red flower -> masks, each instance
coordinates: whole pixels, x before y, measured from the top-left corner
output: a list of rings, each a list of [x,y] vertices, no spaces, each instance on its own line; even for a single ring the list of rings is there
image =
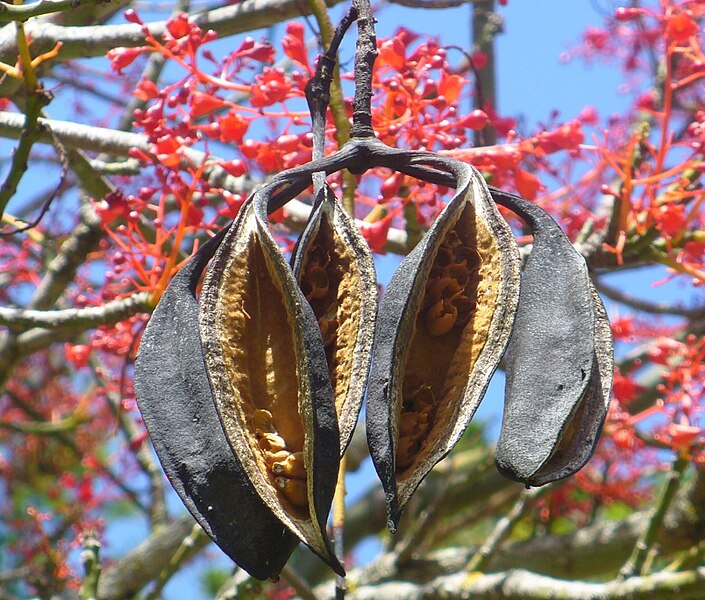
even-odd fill
[[[534,175],[518,167],[515,171],[515,186],[520,195],[525,198],[531,200],[535,198],[541,186],[540,180]]]
[[[616,372],[614,376],[613,385],[613,391],[614,397],[618,399],[622,404],[628,404],[638,398],[645,390],[644,386],[637,383],[632,376],[628,375],[625,376],[618,372]]]
[[[220,140],[225,143],[234,142],[238,144],[242,143],[243,137],[247,131],[249,126],[249,122],[238,114],[231,110],[225,117],[218,118],[218,122],[220,127]]]
[[[202,92],[196,91],[191,94],[190,101],[191,108],[190,115],[195,118],[227,106],[228,103],[210,94]]]
[[[381,42],[378,47],[379,55],[377,59],[377,68],[388,65],[399,71],[403,69],[405,65],[405,46],[397,35],[396,37]]]
[[[380,253],[387,242],[388,233],[391,225],[391,217],[387,216],[373,223],[364,223],[360,228],[362,234],[372,250]]]
[[[237,49],[233,52],[232,56],[235,58],[248,58],[265,63],[273,63],[275,55],[275,50],[269,43],[257,42],[252,38],[248,36]]]
[[[667,41],[671,42],[680,43],[688,42],[689,38],[697,34],[698,30],[698,26],[696,22],[687,15],[683,13],[670,16],[667,21],[664,34]]]
[[[672,204],[663,204],[659,206],[651,208],[650,212],[657,224],[658,230],[670,237],[675,237],[681,233],[685,226],[686,219],[685,206],[681,204],[670,203]]]
[[[187,13],[183,13],[170,20],[167,24],[167,30],[174,39],[179,39],[184,37],[190,33],[192,25],[189,22]]]
[[[148,49],[147,47],[140,47],[132,48],[118,47],[108,51],[106,56],[111,62],[112,68],[118,73],[122,73],[122,69],[130,65],[134,60]]]
[[[91,347],[87,345],[72,345],[67,343],[64,347],[66,359],[70,362],[77,368],[82,368],[87,366],[91,351]]]
[[[304,38],[304,25],[296,21],[288,24],[286,28],[286,34],[282,40],[282,46],[284,51],[287,56],[310,72],[311,71],[309,63],[308,54]]]
[[[278,68],[274,69],[265,69],[264,74],[256,76],[256,82],[252,87],[251,105],[259,108],[272,105],[273,103],[285,101],[293,85],[282,69]]]

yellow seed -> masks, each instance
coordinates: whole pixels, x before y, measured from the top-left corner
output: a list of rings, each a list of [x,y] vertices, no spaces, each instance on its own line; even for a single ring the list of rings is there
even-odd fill
[[[303,454],[302,452],[290,453],[282,460],[272,463],[272,471],[277,475],[283,475],[289,478],[306,480],[306,472]]]
[[[273,468],[274,464],[281,461],[285,461],[291,454],[285,450],[281,450],[277,452],[265,451],[263,453],[267,464],[272,471],[276,473]]]
[[[396,456],[396,464],[397,470],[403,470],[411,466],[418,451],[420,446],[419,441],[411,437],[399,437],[398,446]]]
[[[425,318],[425,324],[429,333],[434,336],[441,336],[446,334],[451,331],[456,321],[458,311],[448,300],[439,300],[426,311]]]
[[[265,432],[258,441],[260,448],[265,451],[278,452],[286,449],[286,441],[280,436],[278,434]]]
[[[451,301],[457,312],[458,317],[457,318],[456,325],[465,325],[472,315],[476,307],[476,303],[464,295],[458,295]]]
[[[275,483],[282,492],[286,499],[293,505],[299,507],[306,507],[308,504],[308,498],[306,482],[298,479],[290,479],[286,477],[280,476],[275,478]]]
[[[252,418],[252,425],[255,430],[259,430],[264,433],[276,433],[273,422],[273,415],[268,410],[262,409],[255,409]]]
[[[325,297],[329,290],[330,283],[328,274],[324,268],[312,264],[306,271],[302,285],[305,285],[304,291],[305,295],[308,300],[316,299]]]

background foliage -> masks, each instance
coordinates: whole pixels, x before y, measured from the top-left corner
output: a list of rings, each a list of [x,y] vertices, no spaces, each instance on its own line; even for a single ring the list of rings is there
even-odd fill
[[[173,496],[152,453],[134,401],[131,373],[142,330],[171,276],[206,237],[234,217],[249,191],[273,172],[311,160],[310,122],[302,94],[322,41],[330,35],[329,9],[319,0],[247,0],[237,3],[193,2],[154,3],[46,0],[18,5],[0,3],[0,135],[8,139],[2,173],[0,259],[0,597],[157,597],[173,576],[199,580],[209,597],[324,597],[332,591],[331,574],[305,550],[298,551],[279,584],[259,584],[230,568]],[[703,46],[704,1],[696,0],[602,2],[603,25],[588,27],[570,51],[571,59],[596,64],[619,83],[626,107],[616,114],[600,114],[589,97],[575,114],[552,113],[539,125],[497,110],[494,48],[502,27],[502,7],[489,0],[467,2],[473,44],[461,49],[424,33],[423,12],[462,4],[462,0],[402,0],[409,24],[380,39],[374,82],[373,125],[380,139],[392,146],[435,150],[472,163],[495,185],[522,194],[551,212],[586,259],[600,293],[608,300],[617,350],[614,396],[601,442],[593,459],[575,478],[528,492],[496,474],[488,441],[477,425],[420,489],[393,538],[386,534],[381,489],[351,495],[346,526],[350,598],[508,597],[702,598],[705,579],[704,299],[705,201],[705,56]],[[439,211],[447,191],[378,168],[358,186],[352,175],[331,177],[375,252],[406,254]],[[339,94],[333,98],[327,131],[329,151],[346,140],[351,78],[344,50]],[[305,222],[310,196],[304,195],[277,214],[276,234],[287,249]],[[359,431],[349,452],[348,469],[354,486],[367,486],[364,432]],[[677,291],[658,303],[639,277],[647,266],[649,276]],[[132,547],[121,547],[119,531],[138,521],[144,538]],[[370,539],[378,540],[379,554],[370,552]]]

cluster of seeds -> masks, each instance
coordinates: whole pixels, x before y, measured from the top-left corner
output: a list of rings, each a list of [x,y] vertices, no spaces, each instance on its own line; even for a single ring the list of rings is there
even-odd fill
[[[308,254],[300,284],[304,295],[311,306],[318,321],[329,366],[332,365],[333,353],[335,349],[339,324],[337,316],[338,312],[337,292],[342,276],[337,267],[331,259],[331,251],[324,245],[326,236],[320,235],[312,244]]]
[[[450,230],[440,244],[426,284],[421,319],[429,335],[436,339],[454,332],[459,333],[470,319],[476,307],[475,296],[476,282],[481,261],[478,252],[465,243],[455,230]],[[431,429],[437,404],[435,392],[429,384],[411,372],[404,380],[402,394],[403,400],[399,423],[399,435],[396,454],[396,469],[399,474],[411,467]]]
[[[295,507],[304,508],[308,506],[307,486],[306,481],[307,477],[303,453],[289,451],[285,440],[276,430],[271,412],[263,409],[256,409],[253,414],[252,423],[260,450],[261,450],[270,475],[276,487],[286,500]]]
[[[442,336],[451,332],[454,328],[459,329],[466,325],[477,305],[465,292],[480,266],[480,257],[477,251],[465,244],[454,230],[448,233],[438,249],[425,290],[424,305],[424,323],[431,336]]]
[[[420,449],[420,447],[428,432],[433,419],[435,406],[435,396],[430,386],[413,378],[409,378],[404,382],[402,411],[399,422],[399,437],[396,458],[396,468],[398,472],[402,472],[411,466]]]

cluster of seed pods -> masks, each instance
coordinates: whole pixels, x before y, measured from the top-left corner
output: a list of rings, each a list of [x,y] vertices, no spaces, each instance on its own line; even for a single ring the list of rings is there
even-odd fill
[[[611,341],[605,311],[590,283],[585,264],[551,218],[535,206],[511,195],[490,191],[481,175],[469,165],[431,154],[393,150],[372,139],[355,140],[331,157],[284,173],[252,195],[233,224],[208,243],[175,276],[158,305],[143,337],[136,367],[136,397],[164,470],[189,510],[219,546],[256,578],[275,578],[299,541],[304,542],[339,574],[344,572],[325,531],[341,457],[350,441],[365,395],[367,399],[366,423],[370,453],[385,491],[390,528],[394,530],[404,507],[427,473],[458,443],[504,354],[507,373],[505,412],[496,460],[501,472],[527,484],[540,485],[575,472],[592,454],[605,415],[611,382]],[[455,194],[422,240],[399,265],[378,307],[376,278],[371,253],[354,222],[326,184],[317,191],[310,218],[288,262],[272,237],[267,214],[306,187],[313,172],[349,167],[360,171],[378,164],[455,187]],[[522,275],[519,253],[510,228],[498,210],[492,195],[527,221],[534,234],[534,249]],[[200,297],[196,286],[205,271]]]

